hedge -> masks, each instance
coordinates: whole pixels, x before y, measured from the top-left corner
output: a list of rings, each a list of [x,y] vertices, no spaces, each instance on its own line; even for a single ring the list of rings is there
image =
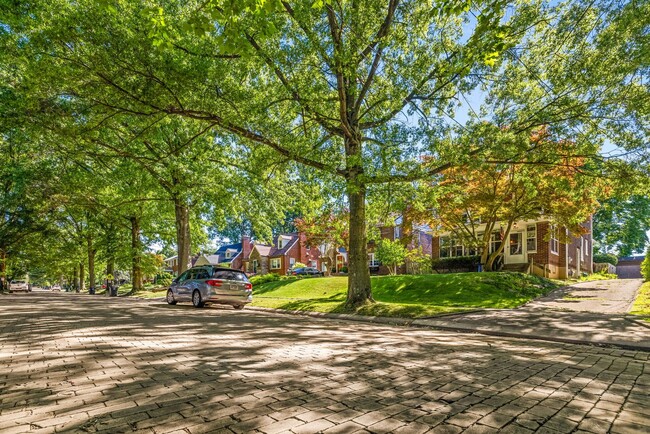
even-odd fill
[[[480,263],[480,256],[463,256],[459,257],[441,258],[432,261],[432,269],[437,272],[458,272],[477,271]]]
[[[612,265],[616,266],[618,262],[618,259],[616,255],[609,253],[604,254],[600,253],[597,253],[593,255],[593,262],[596,263],[608,263]]]

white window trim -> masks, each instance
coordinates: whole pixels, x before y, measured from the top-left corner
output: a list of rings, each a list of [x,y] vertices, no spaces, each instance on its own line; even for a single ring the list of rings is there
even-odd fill
[[[526,245],[527,253],[537,253],[537,244],[538,246],[537,237],[537,224],[526,225]],[[535,249],[531,250],[528,249],[528,242],[529,236],[528,238],[529,228],[531,227],[535,228],[534,229]]]
[[[231,258],[232,254],[231,252],[227,251],[226,250],[225,257],[227,259]]]
[[[296,259],[292,257],[289,259],[289,263],[291,267],[292,266],[296,263]]]
[[[279,258],[272,258],[270,261],[270,269],[280,269],[281,267],[281,259]],[[274,264],[277,264],[277,266],[274,266]]]
[[[549,248],[550,253],[559,256],[559,241],[557,237],[558,235],[558,229],[556,225],[550,225],[549,228],[550,231]],[[554,242],[555,241],[556,246],[556,250],[553,250]],[[555,237],[553,237],[553,236],[555,232]]]
[[[395,226],[394,229],[394,240],[402,238],[401,237],[401,227],[399,226]]]

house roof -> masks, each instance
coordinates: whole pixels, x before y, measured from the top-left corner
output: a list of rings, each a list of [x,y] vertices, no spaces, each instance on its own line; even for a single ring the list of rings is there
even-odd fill
[[[226,253],[226,251],[233,251],[240,252],[242,249],[242,243],[237,243],[233,244],[230,244],[219,247],[215,253],[215,254],[219,254]]]
[[[257,250],[261,256],[269,256],[270,252],[271,252],[272,246],[265,245],[261,244],[255,244],[254,248],[257,249]]]
[[[299,239],[299,235],[296,233],[291,233],[289,234],[280,234],[274,238],[273,245],[255,244],[254,248],[257,249],[261,256],[272,257],[276,257],[284,255],[292,248]],[[281,238],[288,241],[283,248],[277,248],[279,238]]]

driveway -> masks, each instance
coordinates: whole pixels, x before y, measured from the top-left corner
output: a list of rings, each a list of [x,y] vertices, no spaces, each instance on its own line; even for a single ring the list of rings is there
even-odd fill
[[[474,332],[506,336],[531,338],[571,343],[584,343],[598,345],[609,345],[625,348],[650,351],[650,324],[642,321],[635,316],[626,314],[630,310],[638,289],[643,282],[639,279],[610,280],[581,283],[557,290],[547,296],[531,302],[517,309],[488,309],[466,314],[460,314],[437,318],[415,320],[417,324],[452,330]]]
[[[612,279],[606,280],[578,283],[555,291],[545,297],[536,300],[528,304],[527,307],[536,308],[562,309],[573,311],[581,311],[611,314],[624,314],[630,311],[639,288],[643,284],[643,279]]]
[[[226,308],[195,309],[187,305],[169,306],[160,302],[66,294],[33,294],[0,295],[0,433],[100,432],[179,433],[332,433],[517,432],[585,432],[646,433],[650,410],[650,353],[382,325],[289,316]]]

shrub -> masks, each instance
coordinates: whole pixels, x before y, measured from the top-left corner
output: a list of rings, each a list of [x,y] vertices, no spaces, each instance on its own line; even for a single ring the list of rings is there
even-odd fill
[[[340,272],[342,273],[346,273],[348,272],[348,268],[347,266],[343,266],[342,268],[341,266]]]
[[[642,263],[641,266],[641,272],[643,277],[645,281],[650,281],[650,248],[648,248],[645,258]]]
[[[397,271],[397,268],[404,264],[408,253],[406,249],[402,244],[400,240],[396,240],[392,241],[387,239],[381,239],[378,243],[375,252],[375,256],[377,260],[388,267],[391,275],[395,275]]]
[[[280,276],[276,273],[269,273],[267,274],[261,275],[257,275],[250,278],[250,282],[254,285],[258,285],[261,284],[280,280]]]
[[[307,267],[307,265],[300,262],[296,262],[292,267],[292,269],[303,268]]]
[[[612,265],[616,266],[618,262],[618,258],[614,254],[608,253],[605,254],[599,253],[593,255],[593,262],[596,263],[608,263]]]
[[[477,271],[480,260],[480,256],[464,256],[460,257],[442,258],[432,261],[432,269],[437,272],[454,272]]]
[[[171,285],[173,279],[173,275],[172,274],[167,272],[162,272],[164,273],[159,274],[156,279],[156,285],[161,286],[167,286]]]

